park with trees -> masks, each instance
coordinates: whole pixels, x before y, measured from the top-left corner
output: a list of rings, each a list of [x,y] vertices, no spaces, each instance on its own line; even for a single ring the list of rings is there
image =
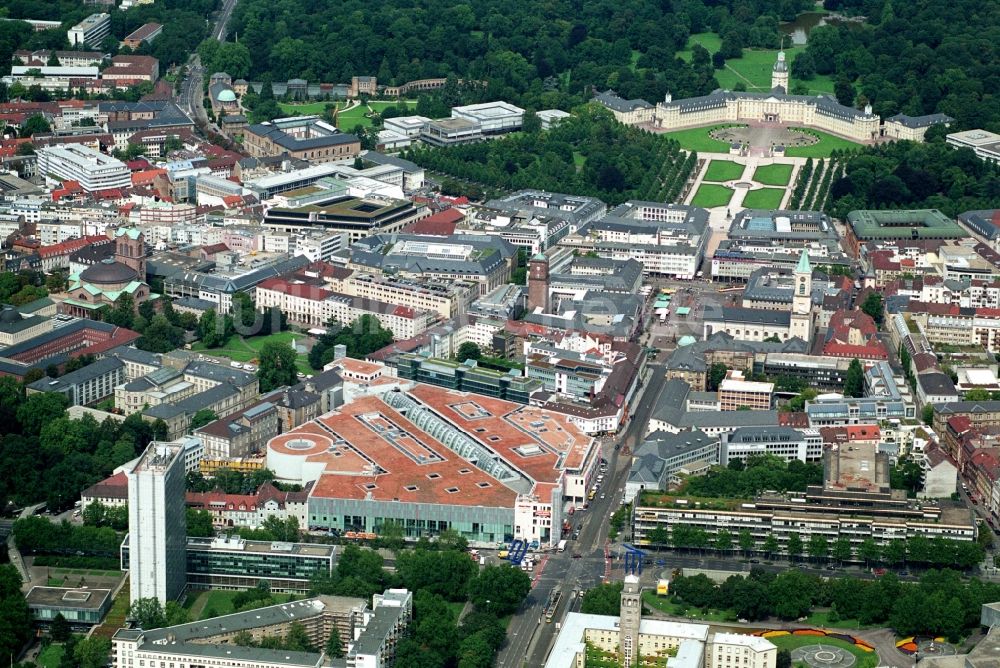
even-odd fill
[[[759,621],[771,618],[785,621],[803,618],[823,610],[829,625],[844,627],[873,626],[891,627],[900,636],[917,635],[944,636],[954,642],[980,626],[981,604],[996,601],[1000,595],[1000,584],[965,578],[955,570],[927,570],[917,581],[902,581],[891,572],[872,580],[848,576],[826,578],[791,569],[776,573],[754,567],[747,576],[733,575],[718,584],[703,574],[688,576],[679,573],[670,582],[670,600],[681,615],[696,609],[700,615],[711,611],[722,612],[727,618]],[[606,605],[609,594],[593,594],[593,601]]]
[[[536,188],[557,192],[568,192],[596,197],[610,204],[618,204],[630,199],[672,201],[678,198],[697,162],[697,154],[682,152],[676,141],[617,123],[608,111],[593,105],[577,108],[573,116],[543,134],[525,133],[488,142],[443,148],[413,148],[403,153],[405,157],[429,169],[480,184],[494,190],[514,190],[522,188]]]
[[[84,489],[109,476],[114,468],[137,457],[151,440],[166,438],[166,426],[162,421],[150,422],[135,414],[120,422],[109,418],[100,423],[88,415],[73,420],[66,415],[67,400],[63,395],[54,393],[25,394],[24,385],[9,377],[0,378],[0,424],[5,425],[0,441],[0,507],[19,507],[44,502],[49,509],[62,510],[70,506]]]

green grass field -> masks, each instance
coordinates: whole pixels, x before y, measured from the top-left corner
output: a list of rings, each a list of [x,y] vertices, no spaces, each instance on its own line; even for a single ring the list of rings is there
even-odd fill
[[[304,103],[294,103],[278,102],[279,108],[285,113],[289,115],[321,115],[325,110],[327,104],[336,104],[335,102],[323,101],[324,102]]]
[[[846,650],[855,656],[857,660],[853,668],[874,668],[878,665],[879,659],[877,652],[866,652],[853,644],[839,639],[826,637],[799,635],[787,635],[767,637],[779,650],[784,649],[791,650],[801,647],[813,645],[821,645]]]
[[[764,92],[770,90],[771,71],[777,58],[778,50],[758,49],[744,49],[742,58],[728,60],[724,69],[715,71],[715,76],[721,88],[732,90],[741,81],[750,92]],[[689,38],[687,48],[677,52],[677,56],[686,61],[691,61],[693,45],[699,44],[713,54],[721,48],[721,37],[713,32],[692,34]],[[812,79],[807,81],[791,80],[792,87],[799,83],[805,85],[808,90],[808,94],[833,93],[833,79],[827,75],[817,75]],[[790,65],[799,54],[804,51],[804,47],[789,47],[784,50]]]
[[[63,643],[52,643],[40,652],[37,658],[37,665],[43,668],[57,668],[61,665],[61,660],[65,650]]]
[[[744,170],[744,166],[730,161],[722,160],[711,160],[702,181],[722,182],[734,180],[740,177]]]
[[[184,606],[189,612],[193,620],[207,619],[206,612],[214,612],[214,617],[234,613],[233,598],[241,592],[216,590],[206,590],[199,592],[193,592],[189,594]],[[276,603],[284,603],[291,599],[293,595],[285,594],[271,594]]]
[[[694,619],[719,622],[730,621],[735,621],[735,614],[728,611],[720,611],[708,609],[703,610],[675,603],[668,597],[657,596],[654,592],[646,590],[642,595],[643,604],[669,615]]]
[[[731,199],[734,191],[724,186],[715,184],[702,184],[698,189],[694,197],[691,201],[692,206],[707,208],[713,208],[727,205]]]
[[[721,47],[721,38],[718,34],[710,32],[691,34],[686,49],[677,52],[677,56],[686,61],[690,61],[692,57],[692,49],[695,44],[699,44],[705,48],[712,54],[718,51]]]
[[[783,188],[764,188],[762,189],[749,191],[746,195],[743,201],[743,206],[747,208],[771,210],[779,207],[785,192]]]
[[[338,128],[345,131],[350,131],[359,124],[366,128],[372,126],[371,119],[366,116],[369,112],[369,108],[375,112],[379,112],[389,107],[398,106],[401,102],[393,101],[370,101],[367,107],[364,105],[359,105],[348,111],[338,114]],[[406,102],[408,109],[413,110],[416,104],[416,100],[407,100]]]
[[[678,141],[683,149],[704,153],[729,153],[729,146],[727,142],[716,140],[709,136],[709,132],[719,128],[732,127],[732,124],[722,124],[713,126],[689,129],[665,133],[661,136]]]
[[[239,336],[232,336],[224,347],[209,349],[199,342],[192,344],[192,351],[204,352],[210,355],[224,357],[237,362],[251,362],[256,363],[260,350],[267,341],[276,341],[290,344],[293,338],[297,343],[310,337],[304,334],[286,331],[267,336],[258,336],[245,339]],[[308,374],[314,371],[308,366],[307,354],[299,354],[297,364],[300,371]]]
[[[829,157],[833,150],[842,150],[859,148],[859,144],[855,142],[823,132],[817,130],[796,128],[797,130],[820,137],[820,140],[817,144],[801,147],[790,147],[786,149],[785,155],[789,157],[803,157],[822,158]]]
[[[773,164],[758,167],[755,171],[753,176],[753,180],[765,185],[784,186],[789,184],[794,165],[788,164]]]

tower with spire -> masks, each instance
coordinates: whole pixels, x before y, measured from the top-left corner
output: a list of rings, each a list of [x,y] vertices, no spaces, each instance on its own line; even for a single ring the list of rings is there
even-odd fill
[[[787,93],[789,89],[789,75],[788,64],[786,60],[786,55],[783,49],[783,37],[782,43],[775,63],[772,70],[771,87],[772,91],[780,88],[780,93]]]
[[[793,294],[789,336],[801,338],[806,341],[810,341],[813,329],[811,289],[812,270],[807,251],[803,250],[798,263],[794,271],[794,290]]]

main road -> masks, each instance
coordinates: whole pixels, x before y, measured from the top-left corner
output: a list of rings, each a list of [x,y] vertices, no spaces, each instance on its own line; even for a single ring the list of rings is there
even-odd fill
[[[609,475],[586,511],[579,510],[569,518],[575,527],[580,526],[578,539],[568,541],[566,552],[552,552],[537,562],[535,583],[526,601],[512,619],[508,628],[507,642],[501,650],[497,665],[508,667],[521,666],[542,667],[556,635],[556,624],[570,611],[579,608],[579,594],[601,583],[609,568],[619,562],[608,562],[605,557],[610,515],[619,508],[631,459],[613,446],[627,446],[633,451],[645,434],[645,428],[664,383],[664,368],[660,365],[650,365],[636,401],[632,417],[623,433],[602,443],[603,455],[609,462]],[[545,605],[556,586],[561,587],[561,600],[551,623],[546,622],[543,615]]]
[[[203,105],[204,94],[203,89],[204,68],[197,53],[192,53],[186,65],[186,73],[181,85],[181,90],[177,97],[180,105],[203,131],[208,130],[218,132],[218,128],[210,123]],[[212,39],[222,42],[226,40],[228,24],[238,0],[223,0],[222,6],[216,15],[211,32]]]

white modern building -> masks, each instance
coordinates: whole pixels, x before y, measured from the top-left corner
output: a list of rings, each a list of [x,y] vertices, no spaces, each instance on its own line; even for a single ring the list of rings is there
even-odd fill
[[[37,85],[44,90],[65,92],[72,84],[74,80],[97,80],[100,74],[98,66],[35,66],[13,65],[11,69],[11,74],[3,77],[3,82],[9,85],[17,82],[26,87]]]
[[[111,21],[109,13],[96,13],[89,16],[79,23],[68,30],[67,35],[71,47],[88,46],[97,47],[110,33]]]
[[[760,455],[770,455],[778,457],[787,462],[794,460],[805,462],[813,462],[821,460],[823,451],[823,439],[817,429],[797,429],[786,426],[768,426],[766,427],[742,427],[721,436],[720,464],[725,467],[734,459],[745,461],[751,456]]]
[[[411,139],[418,138],[421,132],[431,121],[429,118],[415,115],[385,119],[383,126],[385,129]]]
[[[162,604],[175,599],[182,593],[186,583],[186,522],[184,445],[180,442],[152,442],[143,454],[126,473],[128,482],[130,553],[130,599],[132,603],[141,598],[158,598]]]
[[[37,150],[38,171],[50,181],[74,180],[79,182],[82,188],[88,192],[114,188],[125,188],[131,186],[131,174],[126,164],[112,157],[81,145],[46,146]]]
[[[982,160],[996,163],[1000,163],[1000,134],[980,129],[975,129],[953,133],[946,135],[946,143],[957,148],[970,148]]]
[[[467,120],[479,124],[484,135],[505,133],[518,130],[522,127],[523,121],[524,109],[502,101],[497,101],[456,107],[452,108],[452,118]]]

